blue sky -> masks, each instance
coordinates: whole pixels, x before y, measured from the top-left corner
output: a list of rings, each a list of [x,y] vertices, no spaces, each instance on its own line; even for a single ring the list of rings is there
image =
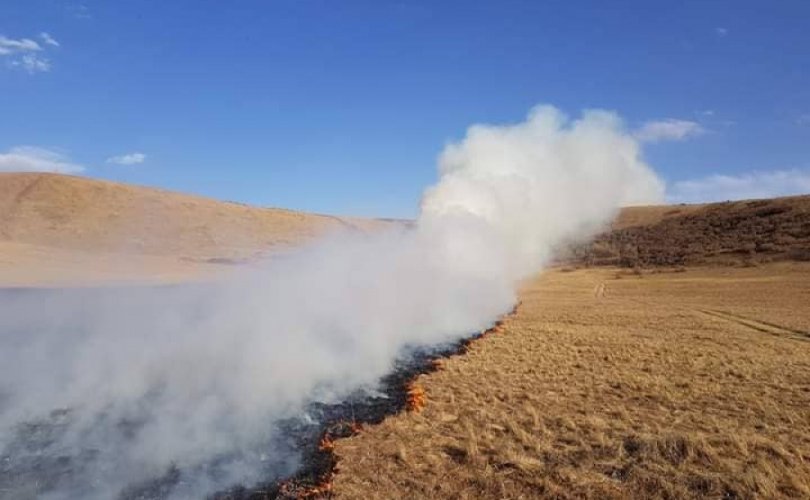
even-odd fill
[[[810,7],[809,1],[519,1],[475,2],[435,1],[241,0],[106,1],[8,0],[0,3],[0,170],[48,169],[160,187],[249,203],[353,215],[414,216],[422,188],[435,180],[435,158],[446,142],[461,138],[470,123],[519,122],[533,105],[548,102],[575,116],[583,107],[616,110],[646,143],[645,157],[669,183],[672,202],[810,191]]]

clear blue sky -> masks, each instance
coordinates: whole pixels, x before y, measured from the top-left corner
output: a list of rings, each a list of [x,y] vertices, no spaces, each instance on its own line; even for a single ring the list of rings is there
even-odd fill
[[[718,182],[721,186],[741,180],[749,188],[770,182],[776,195],[807,180],[810,163],[810,1],[501,1],[179,0],[105,1],[3,0],[0,13],[0,169],[13,169],[25,154],[84,167],[83,175],[156,186],[244,202],[343,214],[414,216],[421,189],[435,179],[435,157],[447,141],[460,138],[470,123],[520,121],[534,104],[550,103],[572,114],[594,106],[618,111],[635,130],[654,120],[666,125],[645,148],[647,158],[668,182]],[[723,173],[725,181],[705,177]]]

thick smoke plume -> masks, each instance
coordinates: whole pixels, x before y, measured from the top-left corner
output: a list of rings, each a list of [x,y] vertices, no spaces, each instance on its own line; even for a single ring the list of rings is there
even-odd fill
[[[662,185],[640,156],[639,146],[614,114],[594,110],[571,122],[552,107],[538,107],[524,123],[508,126],[473,125],[462,142],[449,145],[440,156],[440,180],[424,194],[421,211],[415,225],[373,234],[335,234],[290,256],[243,269],[218,285],[96,292],[71,290],[3,294],[0,305],[0,454],[7,472],[0,496],[20,498],[33,492],[44,498],[116,498],[173,469],[180,477],[168,494],[175,498],[198,497],[238,483],[247,484],[292,471],[296,464],[295,444],[286,442],[282,423],[289,418],[303,418],[307,402],[337,400],[360,387],[373,387],[404,346],[446,342],[485,328],[514,304],[516,283],[542,268],[558,245],[587,237],[608,222],[622,204],[656,201],[663,193]],[[70,471],[36,487],[22,477],[9,481],[10,471],[62,466],[69,461]]]

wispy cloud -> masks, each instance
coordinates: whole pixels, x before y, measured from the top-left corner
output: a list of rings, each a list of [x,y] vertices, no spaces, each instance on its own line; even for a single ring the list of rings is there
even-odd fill
[[[9,66],[15,68],[20,68],[31,74],[39,72],[48,72],[51,68],[51,63],[47,58],[41,57],[35,54],[26,54],[17,59],[10,61]]]
[[[675,182],[671,185],[667,195],[668,200],[673,203],[694,203],[743,199],[764,198],[810,193],[810,170],[794,169],[760,172],[752,172],[733,175],[712,175],[698,179]]]
[[[131,165],[143,163],[146,159],[146,155],[142,153],[136,152],[111,157],[106,160],[107,163],[122,165]]]
[[[15,39],[0,35],[0,57],[4,57],[8,58],[7,67],[24,70],[30,74],[42,72],[48,72],[51,68],[51,63],[49,59],[43,55],[45,48],[35,40],[28,38]],[[44,32],[39,35],[46,46],[57,47],[60,45],[52,36]]]
[[[44,172],[67,173],[78,173],[82,172],[86,169],[81,165],[73,163],[63,154],[59,152],[44,148],[31,146],[18,146],[11,148],[7,153],[0,153],[0,172]]]
[[[0,55],[6,56],[21,53],[36,51],[41,51],[42,47],[34,40],[26,38],[18,39],[12,39],[0,34]]]
[[[728,35],[729,31],[727,28],[723,27],[716,27],[715,30],[716,34],[721,37],[724,37]]]
[[[88,8],[85,4],[70,4],[66,7],[69,14],[73,16],[75,19],[84,20],[91,19],[92,17]]]
[[[706,131],[699,123],[692,121],[676,119],[664,119],[666,120],[651,121],[644,123],[634,134],[639,141],[646,142],[679,141],[702,134]]]
[[[41,32],[43,33],[40,33],[40,37],[43,41],[45,44],[57,47],[61,46],[60,45],[60,43],[52,37],[49,33],[45,32]]]
[[[798,116],[795,121],[797,125],[802,126],[810,126],[810,113],[806,113]]]

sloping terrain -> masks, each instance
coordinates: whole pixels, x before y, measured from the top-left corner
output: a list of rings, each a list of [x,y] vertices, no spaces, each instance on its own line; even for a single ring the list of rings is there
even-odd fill
[[[39,284],[72,284],[110,281],[185,280],[309,241],[316,236],[337,229],[372,230],[404,221],[334,217],[273,208],[261,208],[161,190],[71,176],[42,173],[0,173],[0,286]],[[747,265],[776,260],[810,260],[810,195],[786,198],[693,205],[630,207],[623,209],[609,229],[591,243],[574,246],[564,260],[580,265],[618,265],[626,267],[677,266],[700,264]]]
[[[260,208],[160,190],[78,177],[37,173],[33,174],[0,174],[0,240],[86,251],[135,253],[157,255],[214,256],[229,257],[246,256],[255,251],[275,246],[300,243],[329,228],[357,226],[357,221],[280,209]]]
[[[667,205],[633,206],[623,208],[611,225],[610,230],[618,230],[640,226],[649,226],[657,224],[668,219],[699,211],[706,206],[701,204],[685,205]]]
[[[335,444],[338,461],[333,490],[337,498],[378,499],[451,498],[582,498],[605,499],[660,498],[810,498],[810,316],[810,263],[774,263],[748,268],[698,268],[679,273],[634,274],[607,268],[550,271],[524,288],[518,313],[505,321],[502,331],[473,343],[466,355],[443,360],[439,370],[414,381],[425,393],[424,410],[397,415]]]
[[[159,279],[181,279],[198,273],[202,265],[207,269],[252,259],[266,252],[300,244],[328,231],[345,228],[367,230],[389,222],[335,217],[271,208],[258,208],[161,190],[85,178],[43,173],[0,173],[0,285],[95,282],[104,280]]]
[[[688,205],[628,208],[623,210],[611,230],[599,235],[594,242],[574,248],[574,261],[588,265],[620,265],[625,267],[670,266],[705,264],[733,265],[738,264],[754,264],[778,260],[810,260],[810,195],[770,199],[728,202],[703,205]]]
[[[521,292],[522,306],[497,332],[472,343],[466,354],[441,361],[437,371],[419,377],[408,386],[419,396],[417,410],[396,415],[347,439],[326,443],[338,462],[331,492],[340,498],[806,498],[810,496],[810,312],[810,263],[805,263],[810,246],[810,196],[701,205],[625,208],[607,233],[573,250],[575,262],[589,266],[620,265],[630,267],[704,265],[672,272],[632,271],[606,267],[556,269],[527,284]],[[228,203],[152,189],[53,174],[0,174],[0,285],[63,285],[150,280],[182,281],[228,269],[232,264],[305,242],[332,229],[374,230],[392,222],[347,219]]]

